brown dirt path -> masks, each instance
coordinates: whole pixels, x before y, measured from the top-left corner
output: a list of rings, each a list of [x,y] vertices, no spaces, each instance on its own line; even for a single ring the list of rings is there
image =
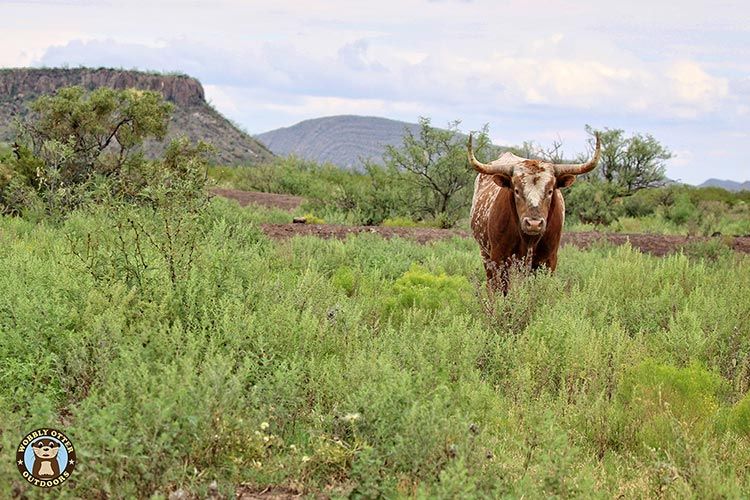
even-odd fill
[[[235,200],[243,207],[252,204],[258,205],[270,208],[277,208],[290,211],[294,210],[300,206],[304,200],[302,197],[290,195],[238,190],[234,189],[218,188],[214,188],[210,192],[215,195]]]
[[[376,234],[385,238],[401,237],[415,240],[420,243],[424,243],[456,236],[463,237],[468,237],[467,232],[448,229],[410,227],[357,226],[352,226],[329,224],[291,224],[261,224],[262,230],[270,237],[274,239],[286,239],[295,236],[314,236],[326,239],[343,239],[350,235],[363,234]]]
[[[343,239],[353,234],[376,234],[385,238],[401,237],[416,240],[419,244],[454,237],[471,237],[466,231],[445,229],[404,227],[356,226],[327,224],[321,225],[288,223],[290,224],[263,224],[262,229],[270,238],[282,240],[295,236],[313,236],[328,239],[332,238]],[[562,240],[563,245],[569,244],[582,248],[588,248],[597,242],[608,242],[615,245],[621,245],[627,242],[642,252],[660,256],[675,252],[687,245],[715,240],[715,238],[649,234],[638,234],[583,232],[564,232]],[[215,188],[211,192],[215,195],[237,200],[242,207],[251,204],[291,211],[297,209],[305,198],[290,195],[245,191],[231,189]],[[750,254],[750,237],[721,237],[722,241],[738,252]]]
[[[622,245],[628,242],[634,247],[645,253],[661,256],[673,253],[688,245],[704,243],[718,240],[713,237],[691,237],[671,235],[646,234],[609,233],[587,232],[568,232],[563,234],[562,244],[572,244],[578,247],[587,248],[596,242],[603,241],[616,245]],[[720,237],[719,239],[735,251],[743,253],[750,253],[750,237]]]
[[[262,230],[271,238],[281,240],[297,236],[312,236],[328,239],[343,239],[354,234],[376,234],[385,238],[401,237],[416,240],[419,244],[454,237],[471,237],[467,232],[458,230],[426,228],[332,225],[296,224],[288,224],[262,224]],[[562,238],[562,245],[573,245],[584,249],[600,242],[608,242],[615,245],[622,245],[628,242],[634,247],[645,253],[661,256],[676,252],[687,245],[706,242],[716,238],[675,236],[669,235],[584,232],[565,232]],[[737,252],[750,253],[750,237],[736,237],[722,240]]]
[[[262,488],[249,485],[242,485],[236,489],[236,500],[290,500],[302,498],[303,494],[295,489],[278,486]],[[329,498],[327,497],[315,496],[312,498]]]

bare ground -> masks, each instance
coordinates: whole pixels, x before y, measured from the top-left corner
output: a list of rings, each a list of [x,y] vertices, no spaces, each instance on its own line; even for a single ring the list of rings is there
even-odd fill
[[[385,238],[398,237],[412,239],[422,243],[454,237],[471,237],[467,232],[459,230],[424,228],[364,226],[290,224],[263,224],[262,229],[270,238],[282,240],[295,236],[312,236],[328,239],[343,239],[350,235],[359,234],[376,234]],[[616,245],[622,245],[628,242],[634,247],[645,253],[661,256],[676,252],[688,245],[707,242],[717,238],[675,236],[669,235],[584,232],[565,232],[562,238],[562,245],[572,245],[585,249],[596,243],[608,243]],[[750,253],[750,237],[722,237],[721,240],[737,252]]]
[[[454,237],[471,237],[467,232],[459,230],[428,228],[401,227],[361,226],[302,224],[289,223],[285,224],[263,224],[262,229],[271,238],[281,240],[296,236],[312,236],[328,239],[343,239],[354,234],[376,234],[385,238],[398,237],[412,239],[422,244],[434,241]],[[661,256],[676,252],[687,246],[708,242],[717,239],[705,237],[690,237],[669,235],[584,232],[564,232],[561,245],[572,245],[585,249],[596,243],[606,242],[616,245],[621,245],[629,242],[634,247],[645,253]],[[243,206],[250,204],[287,210],[293,210],[299,207],[304,199],[297,196],[216,188],[212,190],[212,194],[236,200]],[[718,237],[736,252],[750,253],[750,237]]]
[[[259,192],[235,190],[237,189],[215,188],[210,191],[214,195],[236,200],[242,207],[252,204],[270,208],[278,208],[284,210],[294,210],[300,206],[304,200],[302,197],[290,195]]]
[[[466,232],[448,229],[408,227],[358,226],[353,226],[329,224],[262,224],[262,230],[270,237],[274,239],[285,239],[295,236],[314,236],[326,239],[343,239],[350,235],[363,234],[376,234],[385,238],[399,237],[413,239],[420,243],[424,243],[456,236],[463,237],[469,237]]]
[[[645,234],[609,233],[587,232],[569,232],[563,234],[562,245],[571,244],[578,247],[587,248],[593,244],[602,241],[617,245],[622,245],[628,242],[634,247],[645,253],[661,256],[673,253],[689,245],[704,243],[717,240],[717,237],[689,237],[673,235]],[[750,237],[718,237],[724,243],[737,252],[750,253]]]
[[[303,494],[299,491],[292,488],[288,488],[279,486],[267,487],[264,488],[251,485],[242,485],[236,489],[236,500],[291,500],[301,498]]]

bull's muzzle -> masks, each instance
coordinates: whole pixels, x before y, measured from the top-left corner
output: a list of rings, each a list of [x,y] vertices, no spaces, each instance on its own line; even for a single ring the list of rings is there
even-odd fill
[[[524,217],[522,221],[522,226],[521,228],[524,233],[531,235],[538,235],[543,233],[546,227],[546,222],[544,218],[536,218]]]

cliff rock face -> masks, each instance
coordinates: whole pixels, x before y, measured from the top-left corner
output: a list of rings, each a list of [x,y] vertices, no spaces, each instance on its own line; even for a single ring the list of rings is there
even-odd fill
[[[90,90],[101,87],[108,87],[119,90],[129,88],[134,88],[161,92],[167,100],[181,106],[198,105],[205,103],[203,87],[196,79],[181,75],[162,75],[110,69],[91,69],[81,68],[69,69],[53,68],[51,69],[18,69],[0,70],[0,98],[16,96],[18,98],[53,93],[59,88],[74,85],[81,86]]]
[[[229,165],[237,165],[257,163],[269,160],[273,155],[265,146],[235,126],[206,103],[203,87],[198,80],[184,75],[167,75],[102,68],[98,69],[80,68],[66,69],[60,68],[20,69],[0,69],[0,141],[9,141],[13,136],[13,120],[28,112],[27,104],[40,95],[53,93],[59,88],[76,85],[91,90],[101,87],[108,87],[116,89],[134,88],[160,92],[166,100],[174,104],[175,108],[169,129],[167,142],[174,137],[185,135],[194,140],[203,140],[212,144],[217,148],[217,162]],[[147,154],[156,155],[163,150],[165,143],[153,143],[146,146]]]

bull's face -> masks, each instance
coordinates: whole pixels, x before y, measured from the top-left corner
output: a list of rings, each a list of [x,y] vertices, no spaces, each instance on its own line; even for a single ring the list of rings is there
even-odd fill
[[[557,189],[569,186],[574,182],[576,175],[584,174],[595,168],[599,159],[601,147],[600,137],[597,133],[594,154],[590,160],[580,164],[556,164],[538,160],[524,159],[507,152],[494,161],[488,164],[480,162],[475,158],[472,148],[472,138],[470,134],[467,146],[469,164],[479,173],[493,176],[493,180],[502,187],[511,190],[518,218],[519,230],[528,235],[537,236],[543,234],[547,226],[549,212]]]
[[[492,179],[499,185],[511,190],[518,218],[518,224],[521,231],[529,236],[537,236],[543,234],[547,226],[548,216],[553,199],[555,189],[570,186],[574,181],[576,176],[568,175],[556,176],[552,165],[546,164],[532,160],[526,160],[514,168],[512,175],[497,174]]]

